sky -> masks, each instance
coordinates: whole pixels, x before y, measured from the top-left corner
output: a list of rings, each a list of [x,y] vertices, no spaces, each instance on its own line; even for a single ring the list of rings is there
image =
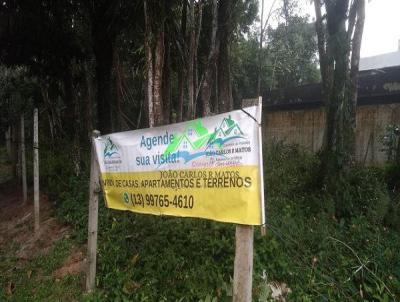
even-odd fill
[[[400,31],[400,0],[366,0],[366,15],[361,52],[361,57],[372,56],[385,53],[397,51],[399,49]],[[310,16],[312,20],[314,17],[314,7],[310,0],[299,0],[299,3],[303,2],[302,13],[311,15]],[[265,5],[268,10],[271,0],[265,0]]]

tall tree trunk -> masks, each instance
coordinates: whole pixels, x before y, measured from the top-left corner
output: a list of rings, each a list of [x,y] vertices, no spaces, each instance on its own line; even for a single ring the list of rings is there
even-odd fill
[[[322,91],[326,104],[326,123],[321,170],[324,177],[334,180],[338,171],[353,164],[355,156],[356,103],[357,99],[357,80],[361,42],[365,13],[365,0],[354,0],[349,7],[349,0],[325,1],[326,18],[321,14],[322,8],[321,0],[314,0],[316,16],[316,28],[320,60],[322,84]]]
[[[199,102],[198,104],[198,99],[200,91],[199,82],[198,63],[198,49],[200,40],[200,36],[202,27],[203,5],[203,2],[198,2],[197,7],[197,19],[195,28],[196,28],[195,50],[194,55],[194,109],[194,117],[201,115],[201,110]]]
[[[264,36],[264,23],[263,25],[264,19],[264,0],[261,0],[261,10],[260,29],[260,37],[259,42],[258,57],[257,76],[257,96],[260,96],[261,94],[261,81],[262,53],[263,44]]]
[[[351,45],[351,63],[350,68],[347,104],[345,107],[344,129],[347,129],[344,138],[346,147],[349,151],[351,163],[355,161],[356,133],[356,112],[358,92],[358,76],[362,36],[364,27],[365,13],[365,0],[358,0],[358,7],[353,9],[357,10],[355,27]]]
[[[231,83],[230,56],[230,45],[232,33],[232,15],[233,1],[229,0],[220,0],[219,4],[218,17],[218,35],[219,45],[218,68],[218,98],[220,112],[230,111],[233,107],[233,103]]]
[[[87,91],[86,94],[86,116],[87,138],[91,139],[92,133],[93,129],[94,131],[93,122],[93,103],[94,105],[93,97],[94,93],[93,84],[93,79],[90,68],[88,65],[90,63],[86,62],[84,66],[85,72],[85,78]]]
[[[148,7],[149,5],[147,0],[144,1],[145,25],[145,44],[146,66],[146,82],[145,97],[146,101],[145,102],[148,109],[147,113],[148,115],[148,121],[149,127],[154,127],[153,103],[154,105],[153,98],[153,58],[151,34],[151,26],[152,18],[150,10]]]
[[[190,0],[189,13],[189,30],[188,43],[187,76],[188,98],[188,105],[186,115],[186,119],[193,119],[195,110],[194,103],[195,94],[194,79],[194,69],[195,49],[196,45],[195,40],[196,40],[195,31],[196,33],[195,26],[195,5],[194,0]]]
[[[163,114],[162,89],[164,62],[164,11],[163,13],[164,4],[160,9],[158,1],[144,0],[145,20],[145,45],[147,78],[146,79],[147,86],[146,91],[146,101],[149,111],[149,126],[151,127],[163,124]]]
[[[110,132],[112,127],[111,112],[112,95],[111,92],[112,83],[111,82],[113,62],[113,40],[107,32],[107,28],[103,30],[95,31],[94,36],[94,51],[96,62],[96,73],[97,95],[97,127],[101,132],[105,134]]]
[[[212,25],[210,43],[210,47],[207,64],[205,69],[204,78],[201,88],[202,113],[203,116],[208,116],[211,112],[211,106],[210,102],[212,89],[213,85],[212,82],[213,76],[213,72],[218,55],[217,35],[218,19],[218,7],[217,0],[212,0]]]
[[[185,50],[185,45],[182,45],[181,53],[182,59],[181,69],[178,75],[179,94],[176,109],[177,118],[177,122],[179,122],[183,121],[184,113],[183,114],[184,109],[185,89],[186,69],[185,58],[186,48]],[[187,12],[187,0],[182,0],[182,9],[181,24],[181,28],[180,33],[183,41],[186,35]]]
[[[13,123],[11,127],[11,133],[12,151],[11,155],[12,171],[13,179],[18,179],[18,133],[17,123]]]
[[[116,109],[117,117],[116,115],[117,130],[120,131],[124,129],[126,129],[126,123],[124,123],[124,120],[122,116],[122,104],[124,97],[124,90],[122,77],[123,75],[121,68],[120,60],[118,52],[116,51],[114,58],[115,58],[115,68],[116,100]]]
[[[74,120],[75,106],[73,87],[72,63],[72,62],[70,62],[69,66],[65,68],[64,79],[63,77],[64,95],[64,101],[66,108],[65,113],[62,117],[63,122],[62,125],[63,127],[61,131],[70,137],[73,137],[74,128],[72,123],[69,121]]]
[[[164,123],[168,125],[171,121],[171,53],[170,44],[168,40],[168,32],[165,36],[165,58],[163,76],[163,101]]]
[[[81,117],[80,102],[80,98],[75,96],[74,101],[74,115],[73,120],[76,121],[72,124],[74,124],[74,138],[73,136],[74,144],[73,161],[74,165],[75,175],[79,176],[81,172],[81,149],[80,144],[81,122]]]
[[[155,50],[154,69],[154,83],[153,92],[154,96],[153,100],[154,104],[153,111],[155,121],[155,125],[162,125],[163,123],[163,81],[164,59],[164,28],[163,26],[160,28],[158,28],[158,31]]]

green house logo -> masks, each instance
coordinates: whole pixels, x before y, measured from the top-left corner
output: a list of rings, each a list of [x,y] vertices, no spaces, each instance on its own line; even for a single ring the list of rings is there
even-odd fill
[[[222,119],[218,127],[214,127],[214,130],[210,131],[203,125],[201,119],[189,122],[185,129],[182,133],[174,135],[174,139],[167,147],[164,153],[165,156],[176,154],[179,159],[179,157],[184,159],[185,163],[193,159],[206,155],[209,150],[214,148],[221,149],[224,144],[229,141],[235,139],[244,139],[245,136],[238,123],[229,116]]]

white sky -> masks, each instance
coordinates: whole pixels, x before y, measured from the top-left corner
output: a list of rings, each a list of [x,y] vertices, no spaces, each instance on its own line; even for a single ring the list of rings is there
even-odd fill
[[[400,32],[400,0],[366,0],[366,16],[363,37],[361,52],[361,57],[371,56],[396,51],[399,49]],[[314,17],[314,7],[310,0],[300,0],[299,3],[304,2],[302,13],[310,15],[312,20]],[[271,4],[271,0],[265,0],[265,10],[269,10]]]

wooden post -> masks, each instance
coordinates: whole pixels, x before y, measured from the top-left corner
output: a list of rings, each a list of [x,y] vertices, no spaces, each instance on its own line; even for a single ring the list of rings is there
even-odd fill
[[[88,266],[86,280],[86,291],[89,292],[93,291],[95,287],[96,266],[97,250],[98,219],[98,195],[100,191],[100,187],[99,178],[100,177],[99,166],[95,150],[95,138],[100,137],[100,131],[94,130],[92,135],[91,150],[91,166],[90,175],[89,198],[89,208],[88,231],[88,253],[87,251]]]
[[[23,203],[26,203],[27,199],[27,187],[26,170],[26,166],[25,147],[25,131],[24,118],[24,114],[21,114],[21,126],[20,124],[21,130],[21,162],[22,178],[23,198]]]
[[[252,302],[252,283],[253,261],[253,243],[254,227],[247,225],[237,225],[235,238],[236,242],[235,249],[234,272],[233,297],[233,302]]]
[[[236,225],[235,244],[234,276],[233,285],[233,302],[252,302],[252,285],[253,263],[253,259],[254,227],[249,225]],[[262,158],[261,121],[261,107],[259,107],[258,114],[255,118],[259,126],[258,136],[260,144],[259,148],[260,176],[260,194],[261,206],[264,207],[263,176]],[[244,107],[257,105],[262,107],[262,98],[260,97],[256,99],[246,99],[242,101],[242,106]],[[262,234],[265,234],[265,230],[262,226],[261,230]],[[264,213],[260,220],[265,221]]]
[[[39,197],[39,149],[38,126],[38,110],[36,107],[34,110],[34,118],[33,141],[33,145],[34,177],[34,226],[35,234],[38,234],[40,225],[39,222],[40,217],[39,210],[40,212]]]

